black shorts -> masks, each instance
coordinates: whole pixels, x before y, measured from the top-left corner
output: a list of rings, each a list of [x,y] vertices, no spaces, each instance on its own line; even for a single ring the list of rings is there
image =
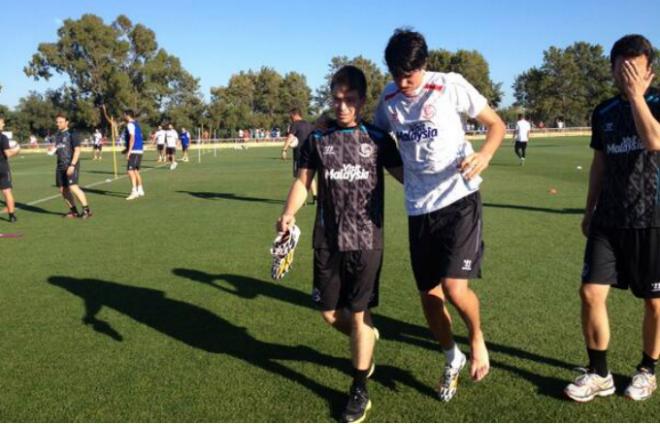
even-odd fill
[[[129,155],[129,156],[127,164],[127,170],[131,171],[132,170],[139,170],[141,165],[142,155],[140,154],[135,154],[133,153]]]
[[[630,289],[636,297],[645,299],[660,298],[660,228],[636,229],[615,229],[592,226],[590,230],[585,251],[582,283],[606,284],[621,289]]]
[[[314,249],[314,277],[312,297],[315,304],[323,311],[335,310],[345,308],[353,312],[361,312],[378,305],[379,279],[383,255],[382,250],[373,250],[340,252],[335,250],[321,249]]]
[[[166,154],[169,155],[174,155],[176,151],[176,148],[171,147],[167,147],[166,150]]]
[[[475,192],[442,209],[423,215],[409,217],[409,238],[411,262],[418,290],[423,293],[435,288],[443,278],[472,279],[481,277],[481,266],[484,250],[484,244],[482,238],[482,205],[479,192]]]
[[[93,148],[94,150],[98,150],[101,151],[102,149],[102,145],[94,145]]]
[[[74,173],[70,176],[67,175],[67,169],[56,169],[56,187],[68,187],[74,185],[78,185],[79,179],[80,163],[77,163],[75,167]]]
[[[4,190],[11,189],[13,188],[12,183],[11,173],[9,169],[5,171],[0,171],[0,190]]]
[[[157,144],[157,149],[160,153],[161,152],[163,151],[165,146],[162,144]]]

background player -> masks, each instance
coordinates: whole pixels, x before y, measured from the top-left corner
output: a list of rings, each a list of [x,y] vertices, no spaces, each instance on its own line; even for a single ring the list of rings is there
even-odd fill
[[[190,133],[184,128],[182,128],[179,137],[183,154],[183,156],[181,160],[184,162],[189,162],[188,151],[190,143],[191,138],[190,137]]]
[[[292,108],[289,114],[290,125],[286,140],[282,150],[282,159],[286,160],[288,150],[297,139],[298,144],[294,147],[292,147],[293,155],[293,177],[297,179],[298,173],[298,162],[302,145],[314,128],[312,124],[304,120],[303,120],[301,112],[299,108]],[[312,203],[315,203],[317,196],[317,182],[314,178],[311,185],[312,199]]]
[[[177,166],[176,155],[176,148],[178,141],[179,136],[177,132],[171,123],[166,127],[168,128],[165,134],[166,152],[167,160],[170,164],[170,170],[174,170]]]
[[[515,153],[519,159],[521,166],[524,165],[526,158],[526,152],[529,140],[529,136],[531,129],[531,124],[525,119],[523,114],[518,114],[518,122],[517,120],[513,136],[514,144],[514,149]]]
[[[55,150],[57,158],[56,173],[56,184],[66,203],[70,210],[64,217],[67,218],[76,218],[80,217],[84,219],[90,218],[92,214],[89,208],[86,196],[82,189],[79,187],[80,157],[81,148],[79,139],[73,135],[69,128],[69,122],[65,115],[60,113],[56,117],[56,126],[58,130],[54,137]],[[74,195],[80,203],[82,208],[82,214],[79,214],[75,202]]]
[[[126,127],[124,131],[124,139],[126,144],[127,172],[132,185],[132,189],[130,195],[125,199],[132,200],[145,196],[140,170],[143,153],[143,134],[140,125],[135,119],[135,111],[128,109],[124,113],[124,119],[126,123]]]
[[[18,154],[20,150],[18,144],[12,148],[9,139],[3,133],[5,125],[5,118],[0,115],[0,189],[5,200],[6,207],[9,222],[16,222],[17,220],[15,213],[15,202],[12,190],[12,179],[10,167],[8,159]]]
[[[93,160],[101,160],[102,158],[102,152],[103,136],[100,130],[97,128],[94,133],[93,136]]]

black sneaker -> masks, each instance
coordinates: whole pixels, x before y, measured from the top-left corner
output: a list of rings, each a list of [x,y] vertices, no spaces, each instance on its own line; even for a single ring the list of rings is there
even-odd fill
[[[358,387],[352,386],[349,393],[349,399],[341,417],[342,421],[348,423],[362,423],[366,417],[367,413],[371,408],[371,402],[368,396],[368,392],[364,389]]]
[[[17,217],[13,214],[9,215],[9,219],[8,217],[9,222],[13,223],[17,222]]]

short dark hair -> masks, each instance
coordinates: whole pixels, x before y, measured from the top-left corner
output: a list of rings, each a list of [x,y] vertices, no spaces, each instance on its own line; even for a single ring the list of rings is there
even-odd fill
[[[351,65],[344,66],[334,74],[330,85],[331,91],[338,86],[343,86],[350,90],[356,90],[361,98],[366,98],[367,87],[367,83],[365,75],[362,70],[355,66]]]
[[[302,116],[302,112],[301,112],[300,108],[296,107],[292,107],[289,111],[290,116],[291,115],[295,115]]]
[[[610,58],[611,66],[614,67],[617,57],[630,58],[644,55],[647,57],[649,66],[651,66],[655,58],[655,52],[653,47],[649,40],[643,36],[638,34],[631,34],[623,37],[616,41],[613,46],[610,53]]]
[[[398,28],[391,37],[388,42],[385,52],[385,60],[389,70],[393,77],[399,77],[414,71],[421,69],[425,66],[428,56],[428,48],[424,37],[421,33],[405,28]]]
[[[129,108],[124,110],[124,114],[130,117],[135,117],[135,111]]]
[[[66,120],[67,122],[68,120],[68,119],[65,113],[61,112],[58,112],[55,117],[55,119],[60,118],[62,118]]]
[[[524,117],[525,116],[521,113],[518,114],[518,119],[523,119]]]

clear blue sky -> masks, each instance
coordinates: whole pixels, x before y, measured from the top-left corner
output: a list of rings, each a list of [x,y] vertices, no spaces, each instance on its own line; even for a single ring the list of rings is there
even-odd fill
[[[30,90],[42,91],[62,84],[65,80],[60,78],[45,82],[35,82],[25,76],[23,70],[40,42],[55,42],[57,29],[64,18],[77,18],[86,13],[95,13],[109,23],[120,14],[126,14],[134,23],[139,22],[154,30],[160,45],[181,59],[186,69],[200,79],[202,91],[208,100],[210,87],[226,84],[230,76],[238,71],[270,66],[282,73],[294,70],[305,74],[312,90],[322,84],[330,60],[334,55],[364,56],[383,66],[383,49],[394,28],[401,26],[411,26],[425,35],[430,48],[459,49],[476,49],[484,55],[490,64],[492,80],[502,82],[505,93],[504,106],[513,101],[511,86],[516,75],[531,67],[541,64],[543,51],[552,45],[565,47],[576,41],[599,43],[608,51],[614,41],[624,34],[636,32],[646,35],[655,46],[660,45],[660,1],[565,0],[547,1],[398,1],[336,1],[328,2],[292,0],[285,2],[248,0],[239,1],[181,0],[177,1],[161,0],[105,1],[79,0],[53,1],[32,0],[3,3],[0,39],[4,41],[0,63],[0,103],[13,107]]]

